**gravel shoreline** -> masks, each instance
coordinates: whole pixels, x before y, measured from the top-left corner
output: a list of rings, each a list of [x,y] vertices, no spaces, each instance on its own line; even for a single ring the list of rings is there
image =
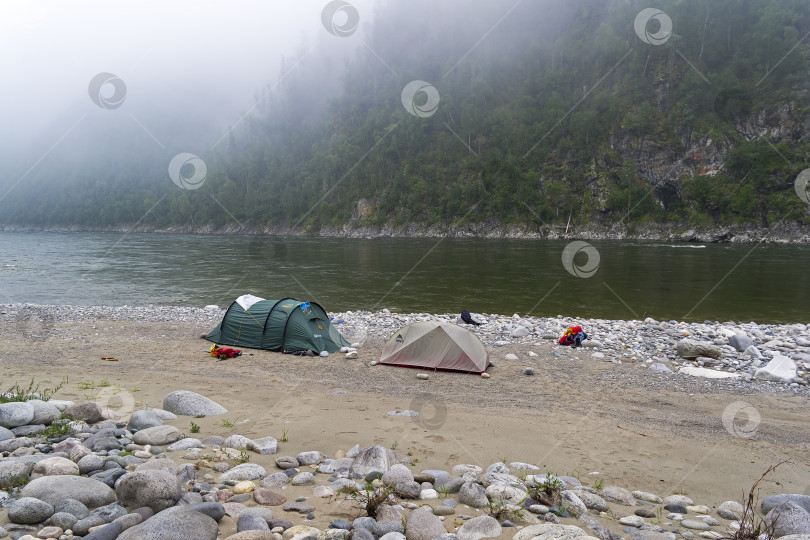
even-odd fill
[[[465,326],[476,334],[489,350],[493,366],[503,361],[524,364],[530,370],[536,353],[515,354],[511,348],[551,347],[554,360],[572,354],[575,350],[557,345],[556,341],[568,326],[581,325],[590,337],[577,352],[580,357],[584,354],[595,360],[619,364],[637,364],[667,377],[682,370],[685,376],[674,379],[696,380],[689,390],[695,392],[709,392],[716,387],[743,392],[753,389],[765,392],[787,392],[810,396],[810,325],[799,323],[782,325],[707,321],[699,323],[677,321],[577,319],[560,315],[550,318],[480,314],[481,326]],[[62,324],[107,321],[150,323],[176,323],[203,328],[212,327],[220,321],[225,311],[225,307],[109,306],[56,306],[25,304],[0,304],[0,323],[12,323],[24,339],[43,340],[58,337]],[[387,338],[404,325],[423,320],[459,321],[457,314],[394,313],[384,309],[378,312],[352,311],[331,314],[335,326],[351,341],[372,349],[382,348]],[[793,373],[773,377],[765,368],[776,364],[793,364]],[[649,379],[655,381],[662,379],[657,376]],[[604,377],[617,376],[611,372]]]

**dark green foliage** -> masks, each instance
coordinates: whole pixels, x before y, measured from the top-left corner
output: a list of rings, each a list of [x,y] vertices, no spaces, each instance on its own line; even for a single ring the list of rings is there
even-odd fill
[[[465,1],[390,0],[367,27],[367,47],[359,47],[339,84],[337,69],[316,54],[288,59],[296,68],[252,115],[207,156],[208,176],[200,190],[182,191],[166,180],[164,157],[114,160],[101,150],[98,164],[77,164],[21,186],[0,202],[0,221],[43,225],[78,224],[97,227],[139,223],[148,227],[339,226],[353,219],[364,225],[498,221],[539,227],[566,223],[668,221],[714,224],[745,222],[809,221],[807,207],[794,194],[792,181],[808,163],[810,144],[803,139],[808,119],[808,46],[800,41],[810,29],[810,3],[803,0],[671,0],[657,3],[673,20],[674,33],[664,46],[648,45],[637,38],[632,22],[646,4],[613,0],[539,1],[520,4],[493,29],[508,7],[495,1],[471,9]],[[403,109],[400,93],[415,78],[435,84],[442,98],[435,116],[416,118]],[[723,169],[704,168],[710,150],[726,160]],[[696,177],[674,166],[680,161],[693,164]],[[368,200],[368,213],[357,215],[358,200]],[[758,114],[767,121],[752,128]],[[765,141],[775,127],[782,134]]]

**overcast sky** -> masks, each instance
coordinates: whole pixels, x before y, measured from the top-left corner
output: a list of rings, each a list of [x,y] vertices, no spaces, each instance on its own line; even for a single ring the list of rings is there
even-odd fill
[[[0,0],[0,69],[3,73],[0,88],[0,144],[20,145],[23,141],[57,139],[68,125],[83,114],[101,114],[107,112],[93,104],[87,91],[90,80],[101,71],[115,74],[126,83],[126,100],[120,109],[146,123],[152,121],[150,114],[164,114],[167,107],[179,115],[208,114],[220,115],[224,127],[238,119],[241,112],[247,110],[262,87],[279,79],[280,61],[302,47],[360,44],[363,24],[370,21],[374,12],[371,0],[350,0],[360,15],[360,30],[345,39],[328,34],[320,19],[327,0],[237,0],[221,1],[193,0],[126,0],[114,2],[95,0]],[[335,23],[342,24],[346,17],[338,12]],[[112,87],[106,86],[104,92],[111,95]]]

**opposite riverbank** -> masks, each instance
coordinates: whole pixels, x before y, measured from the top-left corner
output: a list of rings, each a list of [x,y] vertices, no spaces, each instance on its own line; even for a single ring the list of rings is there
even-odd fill
[[[229,224],[219,227],[212,225],[162,228],[142,224],[135,226],[127,224],[112,227],[52,226],[47,227],[9,224],[0,224],[0,231],[27,232],[120,232],[235,235],[263,235],[284,237],[375,238],[496,238],[550,240],[617,240],[744,244],[768,243],[783,244],[810,244],[810,225],[776,223],[769,227],[753,224],[746,224],[712,227],[680,223],[670,224],[611,224],[607,225],[589,224],[584,226],[574,225],[533,226],[525,225],[504,225],[498,219],[482,223],[461,223],[430,225],[411,223],[399,226],[387,225],[367,225],[355,220],[343,226],[303,227],[278,226],[274,227]]]

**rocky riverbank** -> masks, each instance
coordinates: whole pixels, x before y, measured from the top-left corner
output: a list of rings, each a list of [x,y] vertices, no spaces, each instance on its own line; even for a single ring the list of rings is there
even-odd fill
[[[656,373],[685,375],[735,383],[746,383],[783,388],[797,393],[810,394],[810,325],[800,323],[784,325],[706,321],[700,324],[680,321],[577,319],[561,316],[547,318],[478,314],[481,326],[463,325],[478,336],[489,350],[493,365],[503,362],[523,367],[524,375],[534,374],[538,354],[530,348],[550,346],[553,359],[571,353],[571,348],[559,346],[557,341],[568,326],[581,325],[590,337],[578,352],[598,361],[634,364]],[[225,307],[211,305],[205,308],[152,306],[136,307],[41,306],[22,304],[0,304],[0,322],[12,323],[23,336],[44,340],[60,337],[57,323],[100,321],[121,321],[187,323],[213,326],[221,320]],[[375,313],[361,311],[332,314],[335,326],[352,342],[379,347],[402,326],[416,321],[441,320],[463,324],[457,314],[401,314],[384,309]],[[511,345],[530,349],[524,353],[501,352]]]
[[[566,240],[618,240],[713,243],[757,243],[810,244],[810,225],[776,223],[766,228],[758,224],[740,224],[713,227],[681,223],[610,224],[562,225],[537,227],[528,225],[505,225],[496,219],[482,223],[461,223],[430,225],[411,223],[399,226],[387,225],[367,225],[354,221],[338,227],[328,226],[317,228],[292,228],[284,226],[269,227],[231,224],[220,227],[206,226],[159,228],[147,225],[134,226],[127,224],[109,227],[63,226],[42,227],[26,225],[0,224],[0,231],[99,232],[151,232],[185,234],[300,236],[348,238],[496,238]]]
[[[359,346],[356,357],[339,352],[324,358],[248,350],[241,357],[221,361],[211,357],[201,336],[222,319],[223,308],[37,306],[8,304],[0,306],[1,391],[21,391],[34,379],[44,397],[64,380],[48,403],[6,404],[2,415],[9,426],[0,445],[0,471],[9,470],[0,525],[14,537],[165,538],[263,538],[336,540],[346,535],[361,540],[397,533],[385,540],[429,540],[448,533],[467,540],[588,535],[606,540],[733,534],[734,505],[769,466],[787,460],[760,485],[762,495],[810,494],[810,424],[807,415],[806,325],[660,321],[602,321],[478,314],[483,325],[469,328],[481,338],[490,352],[489,377],[374,365],[386,340],[402,325],[421,319],[456,320],[456,315],[351,312],[331,314],[338,329]],[[796,363],[796,377],[772,383],[759,371],[782,356]],[[569,325],[581,324],[590,335],[589,346],[574,349],[557,345],[559,334]],[[204,411],[181,407],[168,397],[178,389],[195,392],[216,402]],[[366,517],[364,495],[367,478],[374,490],[391,488],[393,497]],[[361,455],[370,457],[381,472],[397,479],[376,479],[356,464]],[[537,492],[546,473],[560,480],[560,494]],[[730,378],[714,379],[688,374],[687,367]],[[629,491],[635,507],[610,498]],[[764,356],[755,368],[752,346]]]
[[[776,493],[764,498],[747,517],[740,500],[696,501],[682,493],[655,493],[654,486],[608,486],[598,477],[556,475],[532,463],[499,461],[479,464],[457,463],[446,469],[426,469],[418,465],[419,457],[381,446],[357,444],[329,455],[316,448],[303,448],[286,440],[286,431],[252,438],[235,433],[226,437],[203,433],[193,420],[227,414],[223,406],[195,392],[175,391],[165,396],[159,408],[141,408],[123,417],[92,402],[34,399],[0,404],[0,502],[0,538],[19,540],[54,539],[119,540],[192,538],[197,539],[266,540],[479,540],[487,537],[520,540],[582,539],[631,540],[720,539],[762,523],[771,538],[800,539],[791,535],[810,534],[810,495]],[[419,416],[416,411],[389,411],[387,416]],[[191,423],[190,435],[177,428]],[[29,394],[25,398],[49,397]]]

